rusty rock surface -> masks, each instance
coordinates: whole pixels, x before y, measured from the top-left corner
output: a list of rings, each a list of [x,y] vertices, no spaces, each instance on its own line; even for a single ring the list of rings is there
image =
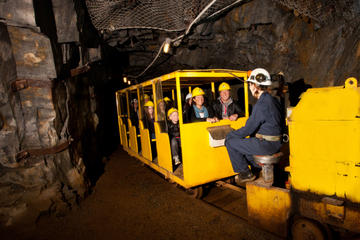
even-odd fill
[[[33,2],[32,0],[10,1],[5,0],[0,2],[0,17],[9,21],[16,24],[25,25],[36,26],[35,15],[33,8]]]
[[[60,143],[62,136],[58,135],[54,125],[56,115],[52,92],[51,84],[38,84],[42,82],[48,83],[56,77],[51,46],[48,38],[33,28],[9,26],[0,22],[0,45],[2,49],[0,57],[0,116],[3,122],[0,133],[0,225],[8,226],[20,221],[34,221],[43,212],[60,212],[78,201],[78,198],[84,195],[87,189],[86,181],[82,172],[82,162],[73,162],[67,149],[57,154],[34,156],[23,161],[15,158],[20,151],[28,149],[38,149],[52,147]],[[29,85],[15,92],[12,87],[14,81],[20,79],[29,79]],[[33,79],[37,80],[37,85],[30,84]]]

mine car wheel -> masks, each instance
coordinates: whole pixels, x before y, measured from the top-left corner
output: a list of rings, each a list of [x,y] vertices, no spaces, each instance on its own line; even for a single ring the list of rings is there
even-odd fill
[[[291,231],[292,237],[293,240],[323,240],[327,239],[322,227],[318,222],[309,219],[303,218],[299,218],[294,221],[294,222],[291,227]]]
[[[203,186],[198,186],[200,187],[191,188],[186,190],[187,193],[193,197],[197,199],[201,199],[203,196],[204,190]]]

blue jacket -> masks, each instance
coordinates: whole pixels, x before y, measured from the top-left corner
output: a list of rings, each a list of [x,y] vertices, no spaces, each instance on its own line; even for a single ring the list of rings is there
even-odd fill
[[[280,103],[268,93],[264,92],[260,97],[254,107],[252,113],[247,121],[245,126],[228,134],[230,135],[242,138],[252,135],[256,133],[273,136],[277,136],[282,134],[282,120],[280,108]]]

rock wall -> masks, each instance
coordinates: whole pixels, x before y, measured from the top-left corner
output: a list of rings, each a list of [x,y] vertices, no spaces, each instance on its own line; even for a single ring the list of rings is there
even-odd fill
[[[113,79],[110,71],[101,61],[103,55],[97,33],[92,31],[86,23],[86,16],[81,1],[36,1],[21,0],[1,2],[0,18],[6,19],[0,25],[0,226],[10,226],[16,223],[32,223],[43,214],[62,214],[76,205],[84,198],[103,171],[103,164],[109,154],[118,144],[114,93],[120,82]],[[78,29],[82,29],[80,35]]]
[[[225,17],[205,26],[200,24],[191,38],[192,49],[179,49],[174,58],[182,64],[187,64],[188,56],[192,56],[189,65],[204,68],[223,68],[250,69],[257,67],[263,67],[274,73],[282,71],[285,75],[287,81],[292,82],[302,78],[308,83],[314,86],[342,85],[348,76],[360,76],[359,52],[360,48],[360,8],[351,19],[336,18],[320,27],[313,20],[301,15],[296,16],[292,10],[286,9],[274,1],[266,0],[267,1],[254,0],[230,11]],[[203,36],[205,31],[207,39],[202,40]]]
[[[1,139],[0,146],[1,151],[0,160],[0,224],[5,225],[10,225],[18,219],[24,219],[35,220],[42,212],[57,211],[74,203],[77,197],[83,196],[86,190],[86,183],[77,166],[72,162],[68,149],[55,154],[41,154],[35,149],[46,149],[57,145],[66,140],[57,135],[54,125],[54,120],[56,116],[52,96],[52,83],[56,75],[50,43],[48,38],[32,27],[27,28],[1,24],[1,46],[2,50],[0,76],[1,74],[1,94],[2,98],[0,111],[4,124],[0,132]]]

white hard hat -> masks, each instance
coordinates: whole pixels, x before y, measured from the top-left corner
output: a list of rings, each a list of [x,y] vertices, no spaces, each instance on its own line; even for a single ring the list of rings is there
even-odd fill
[[[191,98],[192,98],[192,93],[188,93],[186,96],[185,100],[187,100]]]
[[[261,68],[255,68],[251,73],[247,81],[250,82],[254,83],[258,85],[269,86],[272,84],[270,74],[265,69]]]

